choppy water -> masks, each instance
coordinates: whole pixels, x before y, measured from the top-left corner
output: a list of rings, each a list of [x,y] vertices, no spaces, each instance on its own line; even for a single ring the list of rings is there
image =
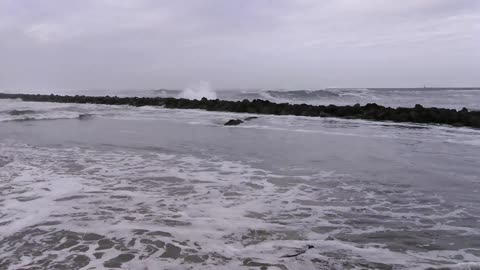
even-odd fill
[[[221,126],[227,119],[246,117],[239,114],[143,107],[37,103],[29,103],[16,100],[0,100],[0,269],[84,269],[113,268],[138,269],[340,269],[480,269],[480,131],[466,128],[285,116],[263,116],[236,127]],[[468,92],[469,98],[426,98],[431,94],[419,93],[434,106],[479,108],[474,92]],[[383,99],[407,105],[409,101],[426,104],[401,91],[396,99]],[[309,98],[313,102],[327,102],[323,97]],[[292,92],[284,94],[292,100]]]
[[[215,97],[223,100],[264,99],[279,103],[302,103],[318,105],[327,105],[331,104],[340,105],[352,105],[358,103],[363,105],[372,102],[391,107],[414,107],[415,104],[421,104],[427,107],[436,107],[458,109],[466,108],[472,110],[480,110],[480,87],[474,88],[337,88],[313,90],[222,90],[216,91],[206,85],[201,84],[196,88],[188,88],[185,90],[170,90],[166,89],[154,90],[115,90],[75,91],[53,91],[53,93],[64,94],[103,95],[160,97],[173,97],[199,99],[203,96],[212,99]],[[23,91],[13,91],[14,93]]]

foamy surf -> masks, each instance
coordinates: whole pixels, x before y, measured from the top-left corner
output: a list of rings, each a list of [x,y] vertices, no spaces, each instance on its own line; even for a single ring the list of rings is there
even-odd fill
[[[247,164],[213,157],[208,159],[162,152],[158,150],[135,150],[95,149],[80,147],[34,147],[27,145],[2,143],[2,164],[0,190],[2,197],[0,223],[2,227],[0,265],[6,269],[35,267],[98,268],[120,267],[126,269],[141,269],[158,267],[176,269],[242,269],[266,267],[273,269],[353,269],[364,267],[379,269],[424,269],[431,266],[471,267],[464,261],[478,261],[479,228],[448,222],[473,218],[467,209],[447,205],[439,196],[413,191],[410,187],[355,180],[352,176],[319,171],[315,174],[294,174],[284,175],[256,167],[255,163]],[[407,241],[417,241],[415,250],[407,245]],[[451,224],[440,228],[434,224]]]
[[[480,260],[480,251],[477,174],[479,131],[473,129],[341,119],[264,115],[235,127],[222,126],[228,119],[245,118],[244,114],[142,107],[23,102],[18,100],[0,100],[0,269],[40,268],[89,269],[105,268],[146,269],[164,268],[176,269],[476,269]]]

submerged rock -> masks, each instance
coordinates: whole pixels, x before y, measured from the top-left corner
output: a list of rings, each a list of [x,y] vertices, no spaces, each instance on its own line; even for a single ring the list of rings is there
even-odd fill
[[[248,121],[256,119],[258,119],[258,117],[256,116],[251,116],[253,117],[248,117],[243,120],[244,121]]]
[[[228,121],[223,125],[228,126],[238,125],[242,123],[243,123],[243,121],[239,119],[231,119]]]
[[[83,120],[91,119],[93,116],[92,114],[80,114],[78,117],[78,119]]]

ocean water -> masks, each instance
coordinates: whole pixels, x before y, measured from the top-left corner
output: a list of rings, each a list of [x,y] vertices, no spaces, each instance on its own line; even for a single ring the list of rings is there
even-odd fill
[[[230,118],[244,118],[249,115],[229,113],[142,107],[22,102],[18,100],[0,100],[0,269],[381,269],[480,269],[480,130],[442,126],[337,119],[262,115],[239,126],[226,127],[222,124]],[[375,102],[382,105],[410,107],[417,103],[427,106],[480,109],[480,89],[326,89],[317,91],[216,91],[215,97],[235,100],[259,98],[280,102],[323,104],[347,104]],[[176,96],[187,93],[171,90],[114,92],[126,96]],[[113,94],[108,91],[95,91],[87,94]]]
[[[103,96],[107,95],[114,96],[170,97],[182,98],[199,99],[203,97],[210,99],[233,100],[237,101],[245,99],[263,99],[278,103],[303,103],[317,105],[327,105],[331,104],[340,105],[353,105],[357,103],[363,105],[369,103],[377,103],[385,106],[396,107],[412,107],[416,104],[421,104],[426,107],[434,107],[458,109],[465,107],[472,110],[480,110],[480,87],[474,88],[364,88],[331,88],[316,90],[239,89],[235,90],[229,89],[219,90],[215,91],[206,81],[189,86],[183,90],[158,89],[154,90],[60,90],[49,91],[45,90],[41,93],[50,93],[74,95],[77,94],[82,95]],[[25,93],[38,93],[34,91],[12,90],[9,91],[5,90],[0,92]]]

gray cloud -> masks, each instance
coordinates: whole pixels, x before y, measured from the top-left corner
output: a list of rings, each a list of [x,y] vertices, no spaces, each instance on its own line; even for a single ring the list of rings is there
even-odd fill
[[[136,88],[182,88],[192,82],[202,80],[210,81],[215,88],[237,88],[241,87],[280,88],[363,87],[374,86],[465,85],[480,85],[480,77],[476,74],[480,67],[480,0],[327,0],[323,1],[309,0],[248,0],[238,1],[204,0],[195,1],[101,0],[68,1],[60,0],[0,0],[0,89],[84,89],[107,88],[127,89]]]

